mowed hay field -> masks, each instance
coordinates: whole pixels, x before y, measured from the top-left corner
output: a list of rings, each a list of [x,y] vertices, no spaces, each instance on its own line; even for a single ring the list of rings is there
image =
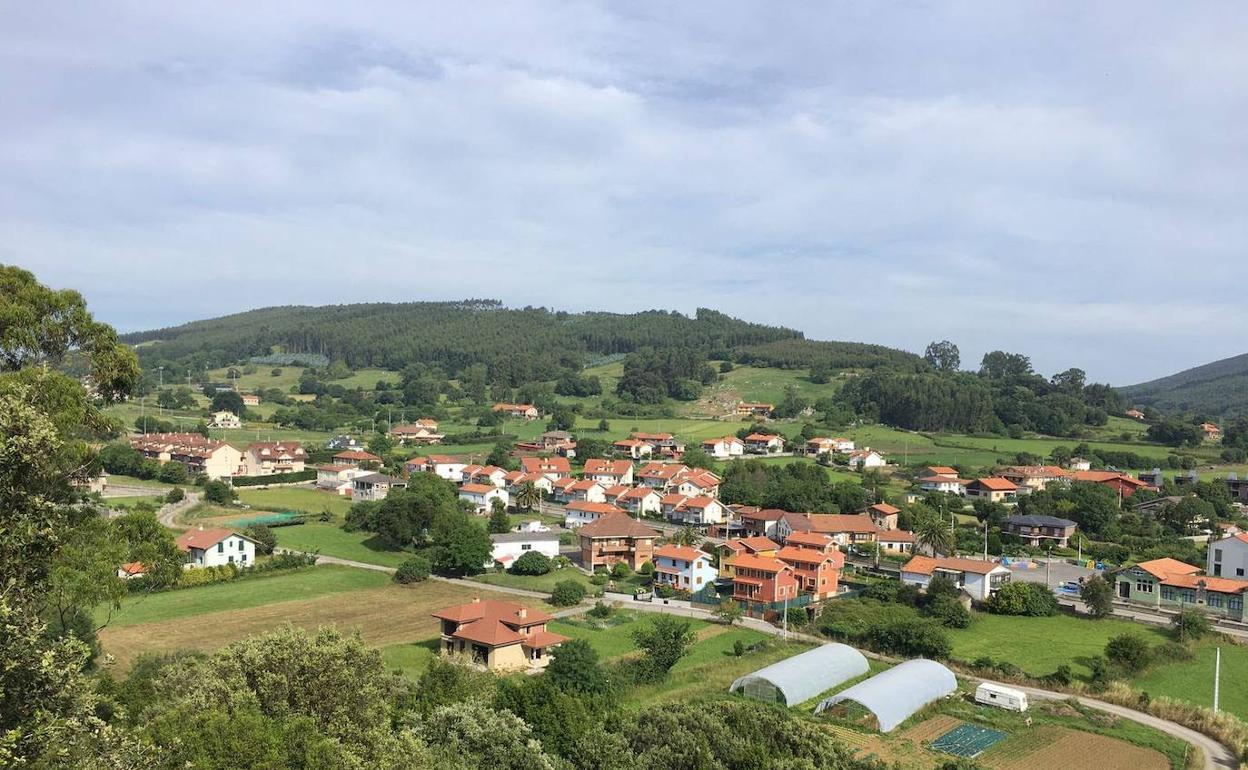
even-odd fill
[[[310,630],[320,626],[335,626],[344,631],[358,630],[366,643],[380,647],[434,638],[438,631],[437,621],[430,616],[431,612],[444,607],[469,601],[475,596],[515,601],[537,607],[539,602],[489,591],[472,589],[440,581],[429,581],[411,586],[388,585],[291,601],[278,601],[258,606],[217,611],[127,626],[107,627],[99,633],[104,651],[115,658],[117,670],[126,671],[138,655],[147,652],[168,652],[181,649],[212,651],[245,637],[270,631],[287,623]],[[251,581],[242,581],[230,587],[243,587]],[[204,589],[183,589],[188,594]],[[256,583],[273,578],[260,578]]]

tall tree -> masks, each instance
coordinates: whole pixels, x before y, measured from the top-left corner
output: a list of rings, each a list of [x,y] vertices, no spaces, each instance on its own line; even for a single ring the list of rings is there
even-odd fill
[[[960,365],[960,352],[956,344],[947,340],[930,342],[924,353],[924,358],[936,371],[957,371]]]

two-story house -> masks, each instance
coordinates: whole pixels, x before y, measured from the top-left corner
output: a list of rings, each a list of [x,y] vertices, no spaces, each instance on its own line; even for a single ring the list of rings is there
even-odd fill
[[[974,499],[983,499],[995,502],[1007,503],[1015,500],[1018,493],[1018,486],[1012,482],[1000,477],[988,477],[973,480],[965,486],[965,496]]]
[[[1008,568],[994,562],[951,557],[935,558],[915,555],[902,566],[901,579],[903,584],[926,587],[934,576],[940,575],[948,577],[976,601],[985,601],[1010,580],[1011,573]]]
[[[618,514],[627,515],[625,511],[615,506],[602,502],[572,501],[565,506],[565,527],[570,529],[577,528],[595,521],[603,516]]]
[[[255,565],[255,541],[245,536],[228,529],[205,529],[201,527],[185,531],[174,540],[176,545],[186,556],[185,568],[211,567],[232,564],[242,567],[249,567]]]
[[[499,500],[505,509],[510,503],[510,497],[507,490],[490,484],[472,483],[465,483],[458,489],[458,498],[469,504],[475,513],[484,513],[492,511],[495,500]]]
[[[752,555],[764,558],[775,558],[780,546],[769,538],[760,536],[753,536],[724,541],[719,548],[719,579],[731,579],[733,575],[732,563],[734,558],[741,555]]]
[[[744,447],[746,452],[753,454],[774,454],[784,451],[784,443],[783,436],[757,433],[753,433],[746,436],[744,440]]]
[[[636,460],[651,456],[654,450],[652,445],[639,439],[632,438],[628,438],[613,442],[613,448],[617,454]]]
[[[256,442],[249,445],[244,454],[244,460],[247,476],[256,476],[303,472],[308,454],[299,442]]]
[[[336,453],[332,458],[332,463],[336,465],[345,465],[358,466],[364,463],[373,463],[380,465],[383,459],[369,452],[362,450],[348,449]]]
[[[656,585],[668,585],[677,590],[695,592],[716,581],[717,570],[708,554],[696,548],[669,544],[657,548],[654,553],[654,581]]]
[[[726,436],[724,437],[704,440],[701,444],[702,449],[709,455],[717,459],[726,459],[743,456],[745,449],[744,441],[734,436]]]
[[[539,473],[554,481],[570,477],[571,473],[570,461],[565,457],[524,457],[520,459],[521,469],[526,473]]]
[[[1076,522],[1067,519],[1045,515],[1019,515],[1007,518],[1002,523],[1001,528],[1003,533],[1015,535],[1032,547],[1040,547],[1044,541],[1051,541],[1059,547],[1066,547],[1076,531]]]
[[[1248,580],[1248,534],[1240,532],[1208,544],[1206,573],[1213,576]]]
[[[777,558],[768,558],[747,554],[742,554],[732,558],[733,598],[748,615],[769,618],[777,616],[786,600],[796,600],[799,594],[799,584],[792,567]]]
[[[625,563],[635,571],[643,564],[653,559],[655,543],[660,533],[622,513],[603,515],[589,523],[582,525],[578,531],[580,542],[582,567],[591,571],[600,566],[611,567],[617,563]]]
[[[466,654],[478,665],[493,670],[505,671],[545,667],[550,660],[549,651],[569,639],[547,630],[546,624],[554,618],[543,612],[512,602],[474,598],[472,602],[433,612],[432,616],[440,621],[441,639],[440,649],[445,654]]]
[[[352,481],[352,500],[357,501],[377,501],[385,499],[389,492],[395,489],[401,489],[406,487],[406,482],[402,479],[379,473],[370,473],[355,477]]]
[[[791,567],[800,591],[811,595],[812,599],[819,601],[833,596],[837,593],[840,573],[844,566],[844,555],[833,546],[831,549],[800,547],[786,543],[777,553],[777,558]]]
[[[633,466],[630,460],[609,460],[592,458],[585,461],[583,477],[597,482],[605,487],[616,485],[631,485],[633,481]]]

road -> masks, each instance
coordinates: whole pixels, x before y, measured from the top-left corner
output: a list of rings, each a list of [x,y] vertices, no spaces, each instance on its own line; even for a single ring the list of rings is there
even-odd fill
[[[186,491],[184,499],[176,503],[165,504],[157,513],[158,520],[163,526],[173,529],[181,529],[180,525],[175,522],[176,517],[199,503],[202,493],[195,491]]]

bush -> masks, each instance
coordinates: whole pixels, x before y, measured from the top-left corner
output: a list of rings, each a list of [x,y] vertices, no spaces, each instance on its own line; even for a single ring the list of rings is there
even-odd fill
[[[269,527],[262,525],[254,525],[245,529],[243,534],[255,541],[257,552],[266,555],[270,555],[274,552],[277,542],[276,536]]]
[[[508,571],[513,574],[534,576],[548,574],[552,569],[551,559],[538,551],[529,551],[518,558],[511,566]]]
[[[549,600],[551,604],[562,607],[573,606],[580,603],[586,597],[586,590],[583,584],[573,579],[568,579],[556,583]]]
[[[615,613],[615,608],[600,600],[587,612],[592,617],[602,619],[608,618]]]
[[[875,648],[880,651],[915,657],[947,657],[951,650],[951,644],[943,628],[934,620],[922,617],[912,608],[896,604],[885,604],[868,600],[844,600],[837,603],[836,612],[824,612],[820,619],[820,630],[830,637]]]
[[[234,499],[235,493],[229,484],[219,480],[208,481],[204,486],[204,497],[207,502],[223,505],[228,504]]]
[[[1115,636],[1108,641],[1105,648],[1105,656],[1108,661],[1126,673],[1133,674],[1141,672],[1147,668],[1152,659],[1151,653],[1148,643],[1142,638],[1136,635],[1127,633]]]
[[[308,469],[303,471],[286,473],[255,476],[240,476],[232,478],[232,482],[235,487],[253,486],[299,482],[315,480],[318,472],[314,469]]]
[[[742,657],[746,653],[747,649],[745,643],[739,639],[733,642],[733,654],[737,657]]]
[[[1044,681],[1050,684],[1060,686],[1069,686],[1073,680],[1073,674],[1069,665],[1065,664],[1060,664],[1054,672],[1044,677]]]
[[[599,586],[603,586],[610,580],[609,576],[603,573],[596,573],[590,578],[590,582],[594,585]]]
[[[898,600],[898,593],[901,587],[901,583],[896,580],[890,579],[870,584],[867,588],[863,590],[862,597],[882,602],[893,602]]]
[[[809,617],[805,608],[795,608],[791,607],[786,610],[785,615],[785,619],[789,627],[795,627],[800,628],[806,625],[809,621]]]
[[[623,562],[617,562],[613,567],[611,571],[612,577],[616,579],[626,579],[632,575],[632,571],[627,563]]]
[[[1172,619],[1171,626],[1176,638],[1181,642],[1199,639],[1211,633],[1213,629],[1210,620],[1203,612],[1193,609],[1183,609]]]
[[[1098,619],[1112,615],[1114,588],[1102,575],[1096,574],[1085,580],[1080,590],[1080,596],[1091,616]]]
[[[675,597],[677,593],[676,589],[667,583],[661,583],[654,587],[654,594],[660,598],[667,599]]]
[[[238,569],[232,564],[218,566],[194,568],[185,570],[179,578],[178,585],[182,587],[192,587],[232,581],[238,576]]]
[[[987,602],[986,607],[992,613],[1006,615],[1037,616],[1049,616],[1056,615],[1060,609],[1057,599],[1048,587],[1037,583],[1011,582],[1001,587],[995,595]]]
[[[185,491],[180,487],[173,487],[166,495],[164,499],[165,503],[174,503],[181,502],[185,497]]]
[[[952,628],[966,628],[970,626],[972,618],[968,609],[959,601],[955,598],[947,596],[938,596],[927,604],[923,611],[925,615],[938,621],[944,626]]]
[[[652,576],[655,570],[654,564],[650,561],[646,561],[638,568],[638,574],[647,577]]]
[[[425,581],[431,574],[431,564],[428,558],[424,556],[418,555],[407,559],[399,566],[394,575],[394,581],[403,584]]]

